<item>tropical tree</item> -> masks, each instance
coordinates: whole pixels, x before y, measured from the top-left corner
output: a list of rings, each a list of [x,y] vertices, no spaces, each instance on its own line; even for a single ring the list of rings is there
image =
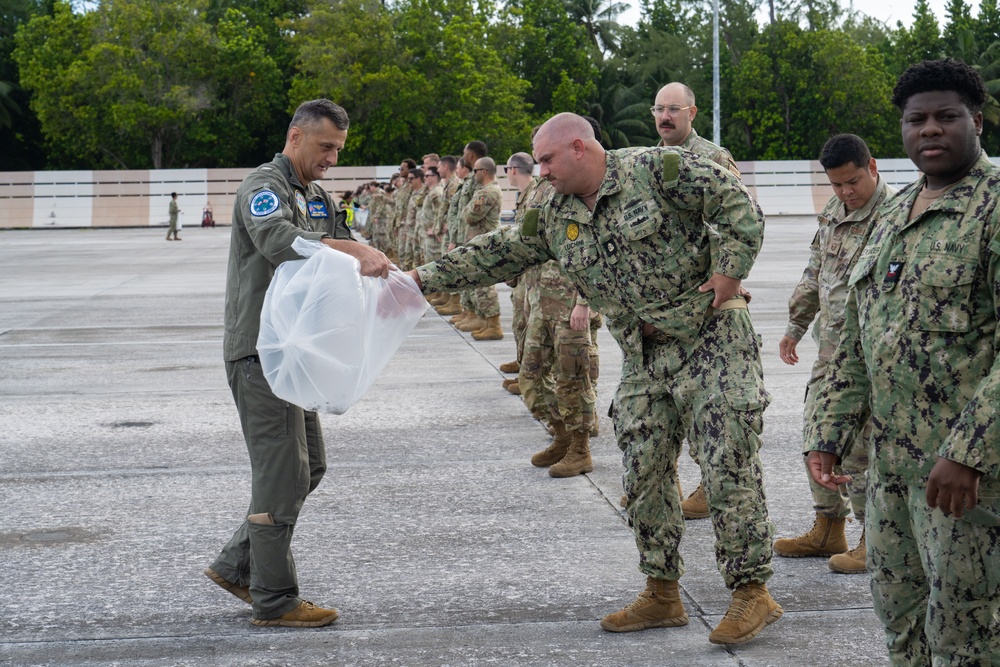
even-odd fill
[[[890,157],[901,155],[898,134],[898,115],[889,102],[893,81],[877,51],[863,49],[839,31],[804,31],[795,24],[783,22],[765,27],[756,46],[743,57],[735,73],[733,87],[738,106],[734,116],[745,123],[747,139],[743,153],[747,159],[799,159],[816,157],[829,135],[850,131],[865,139],[874,154]]]
[[[614,53],[617,49],[620,26],[617,20],[620,15],[628,10],[628,4],[624,2],[617,2],[613,0],[565,0],[566,10],[571,18],[584,26],[595,49],[603,56],[610,52]]]

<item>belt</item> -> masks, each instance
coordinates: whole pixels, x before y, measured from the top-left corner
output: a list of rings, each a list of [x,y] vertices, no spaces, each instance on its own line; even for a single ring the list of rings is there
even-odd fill
[[[644,331],[643,336],[643,340],[661,344],[669,342],[672,338],[670,335],[657,329],[653,325],[644,322],[643,327]],[[748,308],[745,298],[741,296],[734,296],[723,303],[719,308],[715,309],[716,312],[735,309],[740,309],[747,310]],[[653,329],[648,333],[644,332],[648,329]]]
[[[723,311],[733,309],[740,309],[747,310],[748,306],[744,297],[740,296],[733,296],[716,309],[718,311]]]

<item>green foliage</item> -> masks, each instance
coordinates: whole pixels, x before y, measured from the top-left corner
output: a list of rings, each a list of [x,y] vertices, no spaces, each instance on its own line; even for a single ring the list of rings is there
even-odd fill
[[[767,26],[755,47],[745,54],[734,76],[734,90],[738,107],[734,116],[745,123],[748,138],[746,159],[815,159],[829,135],[841,132],[856,133],[867,141],[874,154],[885,157],[900,155],[897,115],[889,102],[893,82],[886,72],[880,56],[855,44],[843,33],[835,31],[804,31],[795,24],[785,22]]]
[[[504,9],[497,23],[490,27],[489,44],[499,55],[509,71],[529,85],[524,99],[532,110],[534,118],[539,122],[559,112],[569,111],[585,113],[589,102],[597,98],[598,59],[591,46],[590,38],[584,26],[572,20],[566,10],[562,0],[511,0]]]
[[[639,0],[643,19],[633,27],[618,24],[625,5],[617,0],[393,0],[117,0],[0,0],[0,169],[219,166],[253,166],[281,148],[291,111],[303,100],[324,96],[345,106],[353,120],[341,164],[385,164],[429,152],[456,153],[471,139],[485,140],[496,158],[529,148],[530,127],[563,110],[589,114],[601,121],[607,147],[652,145],[659,140],[647,109],[661,85],[678,80],[693,88],[699,109],[693,125],[704,136],[712,136],[712,0]],[[905,67],[922,59],[951,55],[976,65],[993,97],[984,112],[987,124],[982,141],[988,152],[1000,152],[1000,11],[997,0],[982,0],[974,17],[967,0],[949,0],[943,31],[926,0],[916,0],[912,26],[890,29],[839,0],[720,0],[721,141],[739,159],[811,159],[832,132],[849,131],[865,137],[878,157],[901,155],[897,112],[888,103],[892,86]],[[760,6],[773,20],[762,29],[756,20]]]
[[[321,11],[318,6],[290,27],[299,56],[298,70],[292,85],[291,105],[323,94],[345,107],[353,121],[341,164],[365,164],[392,162],[429,152],[458,153],[469,140],[484,140],[494,154],[503,155],[527,148],[531,122],[525,96],[529,84],[512,74],[489,44],[485,5],[474,7],[464,0],[408,0],[387,11],[371,0],[344,0]]]
[[[153,168],[238,164],[257,152],[254,140],[282,105],[280,73],[263,46],[263,31],[248,23],[240,13],[229,9],[214,27],[205,21],[206,6],[202,0],[180,0],[146,3],[105,0],[92,12],[76,15],[67,2],[57,2],[53,16],[37,17],[20,29],[15,57],[20,67],[22,84],[33,91],[31,106],[40,118],[53,164],[68,168]]]

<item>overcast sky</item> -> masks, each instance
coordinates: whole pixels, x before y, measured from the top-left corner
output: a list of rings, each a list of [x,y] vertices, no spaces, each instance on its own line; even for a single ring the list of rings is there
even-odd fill
[[[855,7],[876,19],[887,22],[890,27],[895,27],[896,21],[902,21],[904,25],[909,26],[912,22],[912,14],[915,3],[911,0],[878,0],[874,2],[856,2]],[[631,5],[632,9],[621,17],[621,22],[632,25],[636,23],[640,17],[638,0],[623,0]],[[930,0],[929,4],[937,16],[942,28],[945,22],[945,8],[948,0]],[[968,0],[973,16],[978,13],[979,0]],[[766,20],[766,3],[762,18],[762,22]]]

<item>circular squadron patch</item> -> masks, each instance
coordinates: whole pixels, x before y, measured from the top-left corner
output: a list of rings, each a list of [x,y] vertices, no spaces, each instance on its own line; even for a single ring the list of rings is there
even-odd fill
[[[301,191],[297,190],[296,189],[295,194],[296,203],[299,210],[302,215],[305,216],[307,209],[305,197]]]
[[[279,200],[276,194],[269,190],[265,190],[256,194],[252,199],[250,203],[250,210],[252,215],[258,217],[269,215],[279,208]]]
[[[568,240],[574,241],[578,238],[579,234],[579,226],[575,223],[569,223],[566,228],[566,235]]]

